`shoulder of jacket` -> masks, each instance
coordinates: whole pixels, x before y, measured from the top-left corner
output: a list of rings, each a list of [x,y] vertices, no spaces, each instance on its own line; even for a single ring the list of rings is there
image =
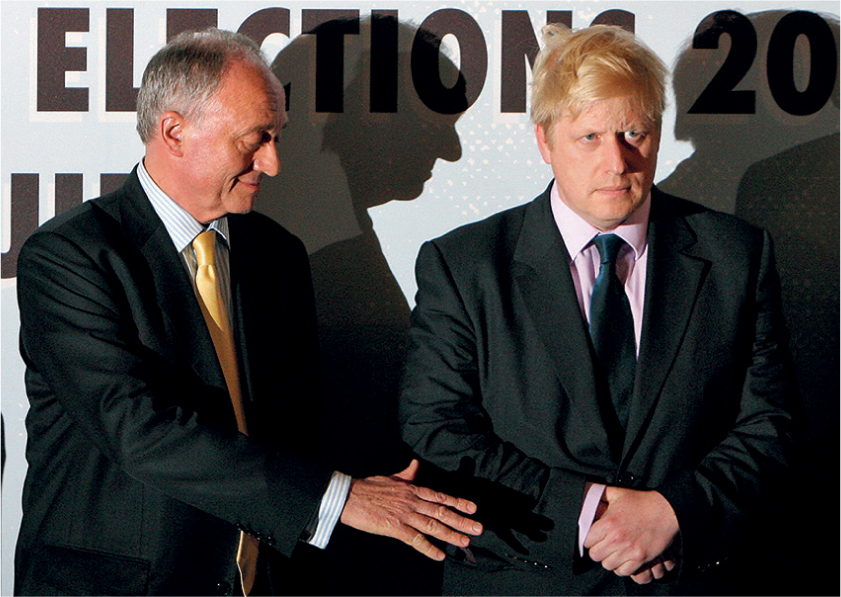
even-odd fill
[[[519,231],[522,221],[531,202],[498,212],[478,221],[462,225],[432,240],[431,242],[442,247],[463,247],[468,249],[489,244],[495,244],[507,236],[507,231],[514,230]]]
[[[697,233],[708,233],[712,235],[722,235],[726,237],[741,236],[754,237],[763,235],[762,229],[747,221],[735,215],[709,208],[698,203],[660,191],[655,188],[652,217],[668,218],[672,217],[683,218]]]

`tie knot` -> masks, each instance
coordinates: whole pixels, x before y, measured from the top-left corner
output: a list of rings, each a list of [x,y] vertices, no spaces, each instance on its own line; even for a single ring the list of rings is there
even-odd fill
[[[206,265],[215,266],[215,255],[216,231],[211,229],[201,233],[195,238],[192,244],[196,254],[197,266],[200,267]]]
[[[625,243],[623,239],[615,234],[603,234],[597,236],[593,241],[601,257],[601,263],[615,264],[620,250]]]

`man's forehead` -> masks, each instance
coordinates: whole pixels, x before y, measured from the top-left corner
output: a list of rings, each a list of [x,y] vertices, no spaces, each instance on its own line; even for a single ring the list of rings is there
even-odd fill
[[[280,129],[286,125],[287,119],[285,107],[285,94],[283,88],[271,72],[267,69],[259,74],[263,75],[251,80],[258,84],[259,94],[250,105],[263,115],[260,119],[263,123],[255,127],[263,130]]]
[[[651,127],[652,124],[646,114],[632,98],[624,96],[593,101],[587,104],[575,115],[568,111],[564,113],[562,118],[568,121],[573,127],[598,125],[608,130],[624,130],[634,127]]]
[[[269,96],[269,100],[276,115],[276,128],[280,129],[286,126],[288,119],[286,113],[286,98],[284,88],[271,71],[267,81],[270,89]]]
[[[285,110],[282,105],[277,112],[277,116],[275,122],[275,128],[278,132],[283,129],[287,127],[289,120]]]

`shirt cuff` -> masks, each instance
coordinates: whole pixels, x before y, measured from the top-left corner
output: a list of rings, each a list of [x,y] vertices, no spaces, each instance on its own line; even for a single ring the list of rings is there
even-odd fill
[[[594,521],[595,515],[605,489],[605,485],[596,483],[592,483],[587,487],[578,522],[578,541],[579,553],[583,558],[584,552],[584,543]]]
[[[328,543],[334,529],[340,518],[348,495],[352,477],[336,471],[332,474],[327,490],[322,498],[319,508],[315,531],[306,542],[317,548],[324,549]]]

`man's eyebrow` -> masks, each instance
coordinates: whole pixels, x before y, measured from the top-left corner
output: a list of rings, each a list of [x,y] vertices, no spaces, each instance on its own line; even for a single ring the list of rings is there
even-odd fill
[[[264,133],[272,130],[278,127],[275,122],[268,122],[257,124],[250,128],[245,131],[244,135],[255,133]]]

